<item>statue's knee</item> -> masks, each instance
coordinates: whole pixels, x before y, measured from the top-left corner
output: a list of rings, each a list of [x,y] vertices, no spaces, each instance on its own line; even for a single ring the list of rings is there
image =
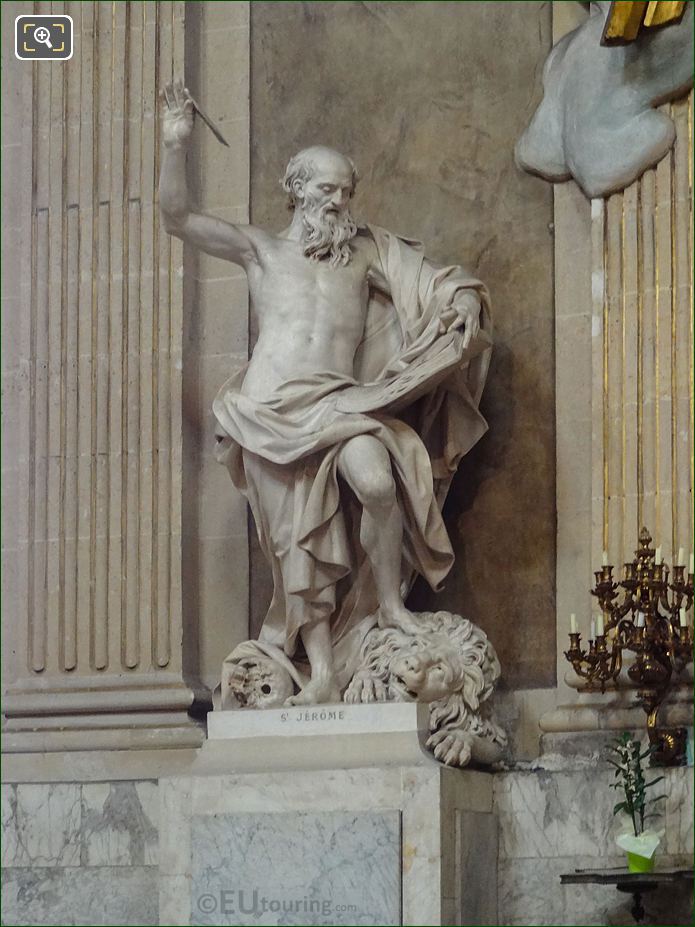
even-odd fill
[[[385,470],[380,470],[367,473],[362,473],[360,481],[360,495],[362,503],[366,506],[374,506],[383,507],[395,501],[395,484],[391,473]]]

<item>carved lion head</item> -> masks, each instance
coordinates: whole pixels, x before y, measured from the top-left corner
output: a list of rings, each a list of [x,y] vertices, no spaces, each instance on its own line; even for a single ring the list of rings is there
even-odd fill
[[[419,613],[418,620],[423,627],[416,636],[407,635],[396,629],[374,630],[370,648],[373,660],[379,652],[387,665],[391,694],[400,700],[415,700],[432,703],[440,703],[435,709],[477,712],[481,703],[489,698],[500,675],[500,666],[495,651],[484,633],[470,621],[447,612]]]

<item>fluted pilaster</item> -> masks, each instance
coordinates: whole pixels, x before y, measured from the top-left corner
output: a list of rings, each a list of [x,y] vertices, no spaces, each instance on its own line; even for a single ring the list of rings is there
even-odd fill
[[[9,171],[14,186],[3,205],[12,260],[4,336],[13,344],[4,382],[11,409],[5,431],[6,489],[11,501],[5,524],[5,566],[10,569],[6,709],[9,749],[43,749],[52,745],[88,747],[200,742],[200,733],[187,716],[197,691],[196,630],[183,627],[182,526],[183,257],[180,243],[162,232],[155,197],[160,161],[157,88],[184,69],[184,2],[169,2],[36,4],[36,12],[70,13],[75,23],[75,55],[66,64],[11,62],[19,83],[7,105],[6,133],[12,135]],[[8,30],[15,12],[7,10]]]

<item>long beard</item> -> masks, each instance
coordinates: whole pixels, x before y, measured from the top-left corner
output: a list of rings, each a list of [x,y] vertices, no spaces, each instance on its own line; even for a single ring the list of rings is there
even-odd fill
[[[350,241],[357,235],[357,225],[348,210],[337,214],[326,213],[327,206],[318,208],[306,200],[303,205],[302,220],[305,232],[304,239],[304,255],[316,261],[328,256],[330,266],[334,267],[347,265],[351,258]]]

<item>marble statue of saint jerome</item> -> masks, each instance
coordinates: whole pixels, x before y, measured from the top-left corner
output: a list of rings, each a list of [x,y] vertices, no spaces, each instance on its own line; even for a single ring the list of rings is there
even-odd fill
[[[262,547],[272,566],[274,593],[256,648],[282,664],[307,670],[290,704],[336,702],[349,682],[363,638],[374,625],[416,632],[418,619],[405,608],[403,597],[418,572],[437,589],[453,564],[453,551],[439,511],[459,460],[488,428],[477,407],[487,373],[491,345],[488,296],[484,285],[457,266],[438,266],[424,257],[420,246],[372,225],[358,225],[349,211],[356,184],[356,170],[349,157],[323,146],[308,147],[290,159],[283,183],[294,211],[289,226],[277,234],[251,225],[236,225],[197,212],[190,203],[185,171],[186,151],[193,130],[195,107],[181,80],[164,89],[163,152],[159,197],[165,229],[188,245],[242,266],[248,277],[251,309],[258,321],[258,339],[248,366],[223,386],[212,406],[218,423],[217,455],[251,506]]]

